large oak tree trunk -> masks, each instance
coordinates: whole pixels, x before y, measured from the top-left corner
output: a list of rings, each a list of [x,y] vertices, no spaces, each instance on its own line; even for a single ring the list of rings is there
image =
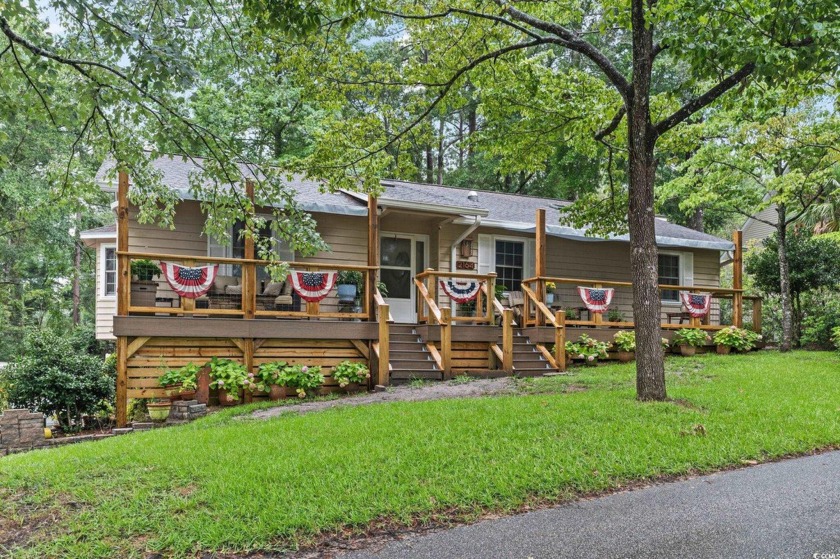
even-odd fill
[[[792,346],[793,318],[791,295],[789,263],[787,257],[786,234],[786,208],[784,204],[777,205],[778,219],[777,225],[778,243],[778,252],[780,279],[780,299],[782,315],[782,338],[780,344],[780,351],[785,352],[790,350]]]
[[[660,294],[658,288],[658,255],[655,236],[654,189],[656,165],[654,154],[656,134],[650,119],[650,92],[653,51],[653,24],[645,21],[645,6],[643,0],[634,0],[632,4],[633,34],[633,89],[627,103],[629,163],[629,205],[628,220],[631,250],[631,274],[633,286],[633,307],[636,338],[637,395],[640,400],[664,400],[666,396],[664,369],[664,358],[661,345],[661,325]]]

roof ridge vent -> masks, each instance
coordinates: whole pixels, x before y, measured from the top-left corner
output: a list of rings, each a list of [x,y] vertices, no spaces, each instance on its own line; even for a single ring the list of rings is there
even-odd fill
[[[473,201],[471,202],[477,203],[478,201],[478,192],[475,190],[470,190],[467,196],[468,200]]]

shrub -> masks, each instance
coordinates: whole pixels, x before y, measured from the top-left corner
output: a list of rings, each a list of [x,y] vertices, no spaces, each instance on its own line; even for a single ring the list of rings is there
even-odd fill
[[[324,383],[324,379],[319,366],[311,367],[299,365],[287,366],[285,370],[286,380],[286,386],[294,388],[299,398],[305,398]]]
[[[715,344],[729,347],[739,351],[748,351],[754,348],[761,336],[748,330],[738,328],[734,326],[729,326],[715,333],[713,340]]]
[[[699,329],[685,329],[680,329],[675,332],[673,341],[675,345],[679,346],[682,345],[699,347],[712,340],[707,333]]]
[[[72,431],[82,428],[82,416],[95,414],[111,405],[115,387],[115,359],[104,360],[80,351],[74,347],[69,338],[60,336],[48,331],[37,331],[28,335],[24,342],[23,353],[19,360],[9,365],[4,373],[8,403],[13,407],[21,407],[56,416],[63,430]]]
[[[635,335],[635,331],[631,330],[621,331],[615,333],[613,345],[620,351],[627,352],[635,352],[636,346]]]
[[[287,363],[284,361],[278,361],[274,362],[264,363],[260,365],[256,374],[253,379],[251,390],[257,392],[269,392],[272,385],[286,386],[287,379],[286,376]]]
[[[239,390],[247,386],[249,387],[253,378],[253,374],[249,375],[248,371],[244,365],[227,359],[220,359],[214,356],[209,363],[210,369],[210,387],[224,390],[230,395],[235,397],[239,392]]]
[[[575,343],[570,342],[566,342],[566,352],[574,358],[583,359],[588,362],[592,363],[599,358],[608,358],[607,350],[610,345],[605,342],[601,342],[594,339],[585,334],[581,334],[579,341]]]
[[[840,326],[833,328],[832,335],[832,341],[835,347],[839,352],[840,350]]]
[[[351,383],[366,383],[370,376],[370,370],[366,364],[359,362],[343,361],[336,366],[332,372],[333,377],[342,389]]]

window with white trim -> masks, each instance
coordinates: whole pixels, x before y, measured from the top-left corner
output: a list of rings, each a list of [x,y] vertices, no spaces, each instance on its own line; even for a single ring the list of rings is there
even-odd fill
[[[105,245],[102,249],[102,265],[103,269],[102,282],[102,287],[101,291],[103,296],[113,296],[116,294],[117,268],[116,247],[112,245]]]
[[[659,284],[681,286],[681,263],[679,254],[663,253],[658,254],[658,280]],[[678,290],[663,290],[661,293],[661,298],[663,302],[674,303],[679,303],[679,294]]]
[[[495,271],[497,275],[496,285],[503,285],[506,291],[516,291],[520,290],[523,277],[524,263],[524,242],[508,240],[496,239],[495,244]]]
[[[232,227],[230,238],[222,240],[208,237],[208,256],[214,257],[237,258],[244,258],[245,238],[240,234],[244,228],[244,221],[237,220]],[[273,247],[279,261],[292,262],[295,258],[295,252],[288,246],[287,242],[275,236],[270,226],[269,219],[267,219],[265,225],[259,232],[259,236],[269,238],[274,237]],[[223,275],[233,275],[237,276],[241,274],[240,265],[221,265],[218,274]],[[269,279],[265,266],[258,266],[257,270],[258,280],[264,280]],[[260,258],[259,253],[255,257]]]

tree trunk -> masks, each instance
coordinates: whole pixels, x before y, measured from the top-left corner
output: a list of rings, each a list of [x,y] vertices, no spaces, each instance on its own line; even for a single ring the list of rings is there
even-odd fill
[[[645,1],[632,0],[633,39],[633,89],[627,101],[629,165],[629,204],[628,221],[631,250],[631,274],[633,286],[633,307],[636,338],[637,398],[641,400],[663,400],[667,397],[664,372],[664,358],[661,345],[661,305],[658,287],[658,254],[655,237],[654,182],[656,167],[654,152],[656,134],[650,119],[650,91],[653,49],[653,24],[645,21]]]
[[[701,206],[695,209],[695,210],[690,221],[690,228],[700,232],[704,232],[704,210]]]
[[[80,237],[81,219],[81,215],[78,211],[76,214],[76,224],[74,238],[74,265],[72,287],[72,324],[77,327],[80,323],[80,315],[81,293],[80,289],[81,275],[81,242]]]
[[[437,184],[442,186],[443,182],[444,153],[444,142],[445,122],[442,116],[439,122],[439,143],[438,147],[437,170]]]
[[[434,173],[433,174],[434,166],[434,159],[431,145],[428,145],[425,151],[426,159],[426,179],[425,179],[427,183],[433,183]]]
[[[778,219],[777,225],[778,243],[778,252],[780,279],[780,299],[782,314],[782,338],[780,344],[780,351],[785,352],[790,350],[792,345],[793,317],[791,294],[789,265],[787,257],[786,234],[786,206],[782,204],[777,205]]]

